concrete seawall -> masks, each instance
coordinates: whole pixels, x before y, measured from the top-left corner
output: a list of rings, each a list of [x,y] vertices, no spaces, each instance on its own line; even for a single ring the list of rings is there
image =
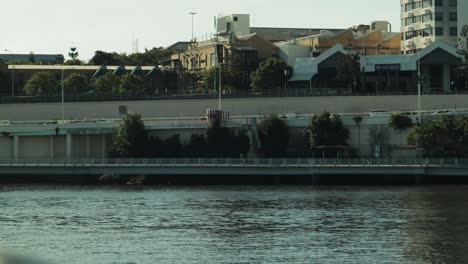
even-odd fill
[[[327,111],[338,113],[351,113],[366,112],[376,109],[384,109],[392,111],[411,110],[417,110],[417,96],[349,96],[347,97],[301,97],[279,98],[247,98],[223,99],[223,110],[227,111],[234,115],[258,115],[274,113],[283,113],[294,112],[306,114]],[[103,102],[65,102],[65,119],[90,118],[119,118],[119,105],[126,105],[129,111],[141,113],[147,118],[182,117],[192,117],[203,116],[205,109],[218,109],[218,103],[216,99],[196,99],[192,100],[171,100],[149,101]],[[61,103],[42,103],[38,104],[0,104],[0,120],[22,121],[39,120],[54,120],[61,119]],[[422,110],[468,108],[468,94],[460,95],[428,95],[422,96]]]

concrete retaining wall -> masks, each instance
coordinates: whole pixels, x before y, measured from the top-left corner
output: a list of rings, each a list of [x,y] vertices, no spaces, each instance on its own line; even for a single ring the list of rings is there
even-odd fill
[[[411,110],[417,110],[417,96],[351,96],[349,97],[305,97],[283,98],[255,98],[223,99],[223,110],[227,111],[234,115],[251,115],[294,112],[305,114],[327,111],[338,113],[349,113],[366,112],[377,109],[384,109],[392,111]],[[202,100],[172,100],[150,101],[116,102],[109,102],[65,103],[65,115],[66,119],[89,118],[119,118],[118,105],[126,105],[129,111],[140,113],[146,118],[185,117],[194,117],[203,116],[206,109],[218,109],[218,103],[217,99],[206,99]],[[0,104],[0,120],[22,121],[39,120],[57,120],[61,118],[61,108],[59,103],[46,103],[42,104]],[[422,97],[422,109],[432,110],[437,109],[468,108],[468,95],[427,95]]]

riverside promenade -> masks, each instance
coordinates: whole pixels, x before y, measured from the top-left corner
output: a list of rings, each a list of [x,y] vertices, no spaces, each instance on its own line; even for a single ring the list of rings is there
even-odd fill
[[[72,177],[76,175],[149,175],[155,176],[180,175],[196,176],[201,175],[213,175],[252,176],[256,175],[271,176],[289,176],[354,175],[361,176],[374,174],[376,178],[380,175],[427,176],[453,176],[468,177],[468,160],[462,159],[325,159],[213,159],[200,158],[202,159],[61,159],[39,160],[0,160],[0,176],[5,175],[60,175]]]

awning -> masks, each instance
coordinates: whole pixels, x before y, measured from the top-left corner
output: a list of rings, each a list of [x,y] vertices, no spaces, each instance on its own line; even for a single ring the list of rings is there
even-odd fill
[[[315,75],[316,74],[311,72],[309,73],[294,73],[292,77],[289,81],[310,81]]]

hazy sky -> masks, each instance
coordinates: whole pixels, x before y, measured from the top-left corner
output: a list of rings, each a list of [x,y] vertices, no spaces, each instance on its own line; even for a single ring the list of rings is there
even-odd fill
[[[132,49],[132,36],[139,41],[139,50],[161,46],[165,47],[177,41],[189,40],[191,36],[191,19],[187,12],[193,11],[197,13],[194,20],[195,34],[199,38],[204,34],[213,32],[213,17],[219,14],[246,13],[252,14],[251,21],[252,26],[266,27],[345,28],[375,20],[387,20],[392,23],[394,31],[400,31],[400,8],[398,0],[300,0],[283,1],[263,0],[236,0],[232,1],[214,0],[172,0],[167,1],[149,0],[76,0],[0,0],[0,54],[6,49],[14,53],[61,53],[65,55],[72,44],[78,48],[81,59],[88,60],[96,50],[113,51],[130,53]]]

